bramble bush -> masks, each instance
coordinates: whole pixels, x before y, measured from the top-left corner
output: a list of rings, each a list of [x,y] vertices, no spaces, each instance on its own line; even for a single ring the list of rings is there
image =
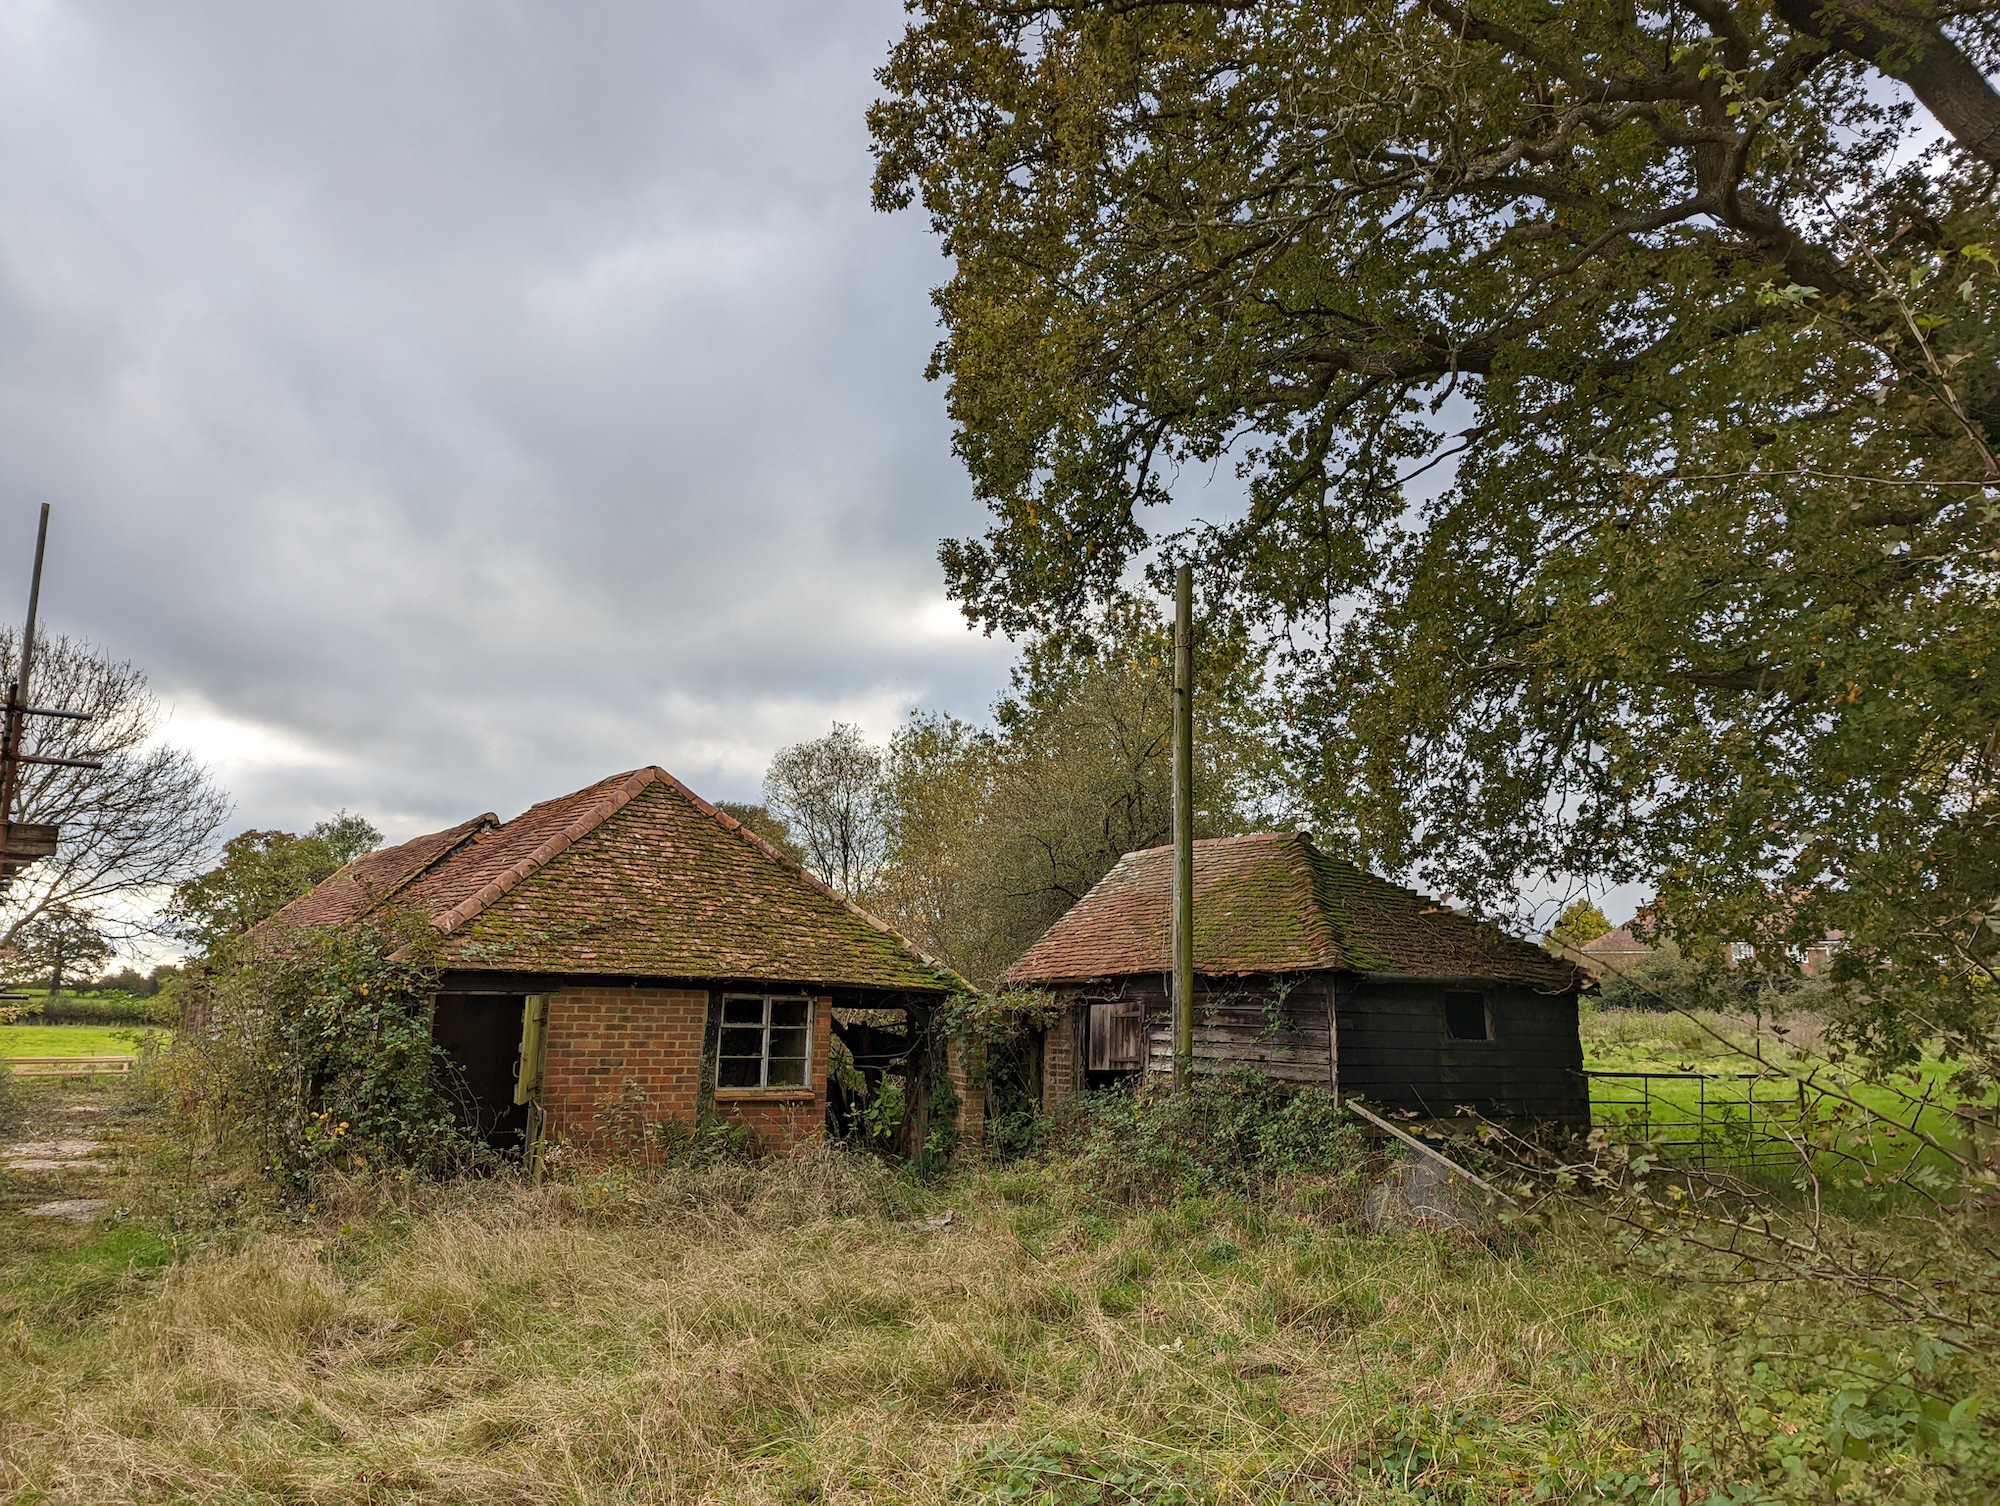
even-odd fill
[[[1288,1086],[1242,1066],[1220,1075],[1197,1077],[1178,1093],[1159,1083],[1084,1095],[1058,1110],[1045,1141],[1052,1151],[1072,1154],[1088,1181],[1103,1197],[1130,1203],[1219,1194],[1255,1195],[1288,1183],[1334,1184],[1360,1198],[1371,1154],[1365,1137],[1323,1088]]]
[[[275,940],[260,938],[210,958],[191,987],[196,1023],[179,1034],[166,1071],[185,1132],[214,1153],[247,1152],[287,1196],[308,1196],[322,1173],[438,1177],[474,1168],[488,1155],[454,1110],[451,1061],[431,1038],[431,1010],[437,977],[435,933],[421,917],[394,917],[342,930],[295,931]]]

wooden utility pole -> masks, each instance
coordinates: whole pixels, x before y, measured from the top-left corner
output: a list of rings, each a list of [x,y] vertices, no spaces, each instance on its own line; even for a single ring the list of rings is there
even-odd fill
[[[1192,583],[1191,567],[1182,564],[1177,572],[1174,640],[1173,765],[1172,1007],[1173,1043],[1173,1079],[1176,1090],[1188,1085],[1192,1073],[1194,984],[1193,886],[1193,758]]]

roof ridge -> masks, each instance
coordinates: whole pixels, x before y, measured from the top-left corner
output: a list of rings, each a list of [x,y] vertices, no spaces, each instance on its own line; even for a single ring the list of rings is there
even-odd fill
[[[442,846],[437,854],[394,883],[369,896],[368,909],[374,909],[402,890],[434,871],[470,843],[498,825],[497,814],[489,811],[452,827],[444,828],[445,833],[463,829],[464,834]],[[360,862],[362,858],[355,858],[348,866]]]
[[[1379,879],[1359,863],[1339,855],[1325,852],[1300,832],[1301,843],[1309,855],[1316,898],[1335,936],[1338,955],[1344,965],[1359,971],[1368,971],[1380,967],[1380,958],[1354,934],[1354,929],[1327,882],[1329,865],[1340,865],[1366,880],[1373,880],[1395,890],[1400,887]]]
[[[390,846],[377,847],[353,857],[307,891],[292,898],[271,915],[258,922],[252,931],[299,923],[288,919],[317,896],[335,892],[344,881],[358,897],[354,907],[338,923],[355,923],[379,909],[394,896],[433,873],[491,829],[498,817],[488,812],[437,831],[422,833]],[[399,853],[442,838],[442,846],[393,881],[376,886],[371,871]]]
[[[659,766],[648,766],[626,774],[616,788],[532,852],[512,864],[471,895],[432,920],[440,934],[447,934],[475,917],[609,819],[659,779],[673,779]],[[544,806],[568,797],[538,803]],[[509,823],[503,823],[494,830],[504,830]]]
[[[1306,834],[1299,831],[1260,831],[1195,839],[1193,846],[1197,848],[1227,844],[1258,842],[1283,843]],[[1120,859],[1173,850],[1175,845],[1170,842],[1132,850],[1122,854]]]
[[[1307,906],[1316,920],[1320,934],[1318,952],[1328,967],[1351,966],[1356,959],[1357,953],[1327,894],[1319,861],[1320,853],[1304,831],[1294,831],[1285,840],[1285,844],[1296,849],[1303,863]]]
[[[789,857],[767,839],[702,797],[664,769],[656,769],[661,778],[698,808],[792,875],[801,879],[889,938],[921,963],[943,974],[968,993],[977,992],[968,981],[947,965],[925,952],[890,923],[831,887],[802,864]]]

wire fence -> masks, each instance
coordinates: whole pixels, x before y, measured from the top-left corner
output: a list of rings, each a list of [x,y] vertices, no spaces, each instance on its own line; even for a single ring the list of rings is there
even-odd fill
[[[1702,1167],[1780,1165],[1798,1160],[1798,1140],[1806,1125],[1810,1106],[1805,1084],[1783,1074],[1586,1070],[1589,1089],[1593,1123],[1615,1142],[1649,1146],[1670,1161]]]

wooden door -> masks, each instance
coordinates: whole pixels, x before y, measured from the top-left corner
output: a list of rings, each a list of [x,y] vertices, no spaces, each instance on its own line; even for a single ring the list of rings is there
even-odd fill
[[[1141,1001],[1121,1001],[1110,1003],[1094,1003],[1089,1006],[1088,1067],[1093,1072],[1138,1071],[1144,1067],[1146,1051],[1143,1006]]]

